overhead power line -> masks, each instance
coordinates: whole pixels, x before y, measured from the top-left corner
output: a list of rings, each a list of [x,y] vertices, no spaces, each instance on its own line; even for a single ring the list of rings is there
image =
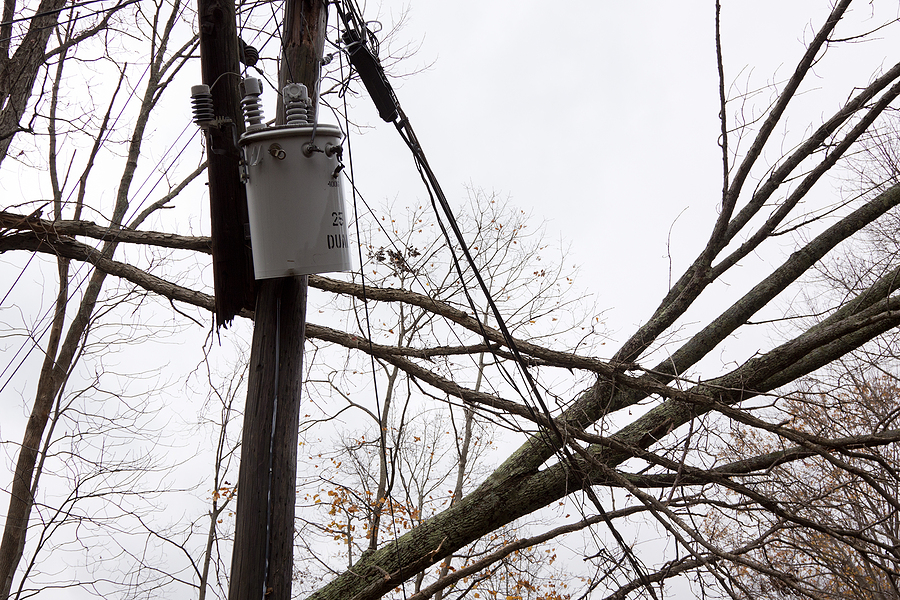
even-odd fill
[[[491,310],[503,338],[528,386],[528,393],[539,406],[532,406],[527,395],[522,393],[512,378],[501,369],[510,384],[521,397],[538,426],[559,443],[556,453],[578,478],[588,498],[595,506],[645,588],[653,599],[658,599],[642,565],[616,528],[592,488],[590,479],[569,450],[566,441],[551,413],[495,302],[471,254],[449,204],[406,115],[403,111],[378,59],[377,45],[367,43],[369,37],[374,39],[352,0],[347,0],[343,11],[340,3],[336,3],[346,29],[342,36],[350,62],[358,73],[384,121],[393,123],[413,155],[416,165],[438,217],[438,223],[446,239],[467,300],[477,319],[478,311],[467,288],[460,263],[438,210],[439,204]],[[543,426],[537,413],[540,409],[548,424]],[[482,326],[482,333],[490,346],[490,341]]]

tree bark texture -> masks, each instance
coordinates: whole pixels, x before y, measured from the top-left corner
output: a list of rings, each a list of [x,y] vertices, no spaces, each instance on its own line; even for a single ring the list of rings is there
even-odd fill
[[[2,28],[0,36],[5,38],[0,47],[0,106],[4,107],[0,113],[0,163],[5,157],[15,133],[21,129],[20,122],[32,97],[33,86],[40,69],[44,66],[47,43],[54,30],[59,17],[59,12],[66,4],[65,0],[43,0],[36,9],[37,16],[32,19],[27,32],[12,56],[8,55],[11,32],[11,24]],[[14,2],[5,2],[4,15],[14,16]]]

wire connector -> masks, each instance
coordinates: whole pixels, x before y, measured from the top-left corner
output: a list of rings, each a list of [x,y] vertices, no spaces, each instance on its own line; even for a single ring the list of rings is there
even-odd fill
[[[360,78],[376,106],[380,116],[385,122],[392,122],[396,120],[399,114],[394,97],[394,93],[378,59],[362,41],[358,31],[349,29],[341,36],[346,46],[350,62],[359,74]]]

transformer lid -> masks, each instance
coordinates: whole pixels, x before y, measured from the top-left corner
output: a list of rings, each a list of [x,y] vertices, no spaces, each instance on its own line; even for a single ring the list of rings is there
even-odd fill
[[[308,124],[306,125],[280,125],[268,127],[264,129],[256,130],[244,133],[239,139],[240,145],[246,145],[255,142],[261,142],[267,140],[297,137],[310,138],[315,132],[315,136],[331,137],[339,139],[343,139],[343,134],[341,130],[337,125],[327,124]]]

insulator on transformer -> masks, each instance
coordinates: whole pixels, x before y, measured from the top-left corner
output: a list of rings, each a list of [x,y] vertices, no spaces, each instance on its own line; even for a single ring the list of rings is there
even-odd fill
[[[212,96],[208,85],[200,84],[191,87],[191,96],[192,110],[195,124],[201,127],[208,127],[215,119],[215,115]]]
[[[260,101],[260,96],[262,92],[261,80],[254,78],[244,78],[242,81],[244,89],[244,94],[241,101],[243,112],[246,122],[246,127],[247,131],[259,129],[264,127],[263,120],[263,113]]]
[[[306,86],[299,83],[289,83],[283,89],[283,95],[285,114],[285,121],[287,125],[293,125],[297,126],[309,124],[313,116],[311,108],[311,104]]]

